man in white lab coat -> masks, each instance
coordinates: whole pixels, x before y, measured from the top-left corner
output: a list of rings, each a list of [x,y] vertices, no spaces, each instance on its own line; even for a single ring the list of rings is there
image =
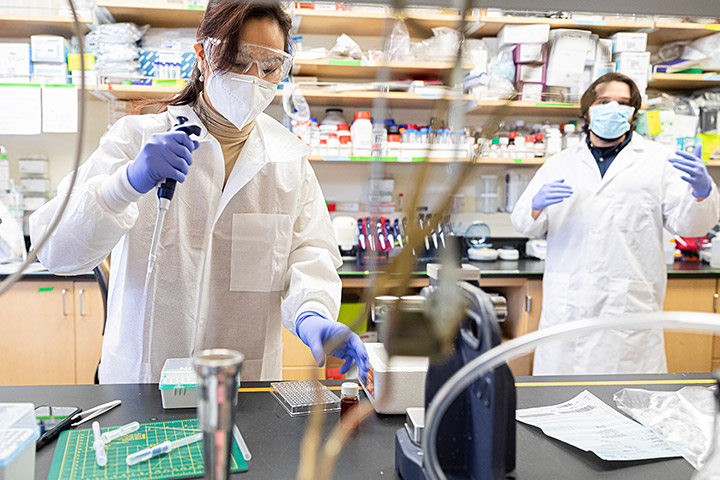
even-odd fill
[[[536,174],[514,208],[510,220],[520,233],[532,237],[547,234],[547,253],[543,283],[543,305],[539,329],[585,318],[608,317],[662,311],[667,278],[662,245],[662,227],[674,234],[685,236],[703,236],[716,224],[720,215],[720,196],[702,161],[695,155],[673,151],[662,145],[644,139],[633,131],[632,123],[642,103],[638,88],[630,78],[612,72],[596,80],[583,95],[581,105],[587,136],[580,144],[549,158]],[[535,354],[533,374],[541,375],[639,373],[659,373],[667,371],[662,329],[647,330],[608,330],[538,347]]]
[[[342,286],[336,270],[341,260],[322,192],[307,157],[310,149],[270,116],[261,113],[274,98],[278,82],[287,76],[293,63],[289,51],[290,19],[277,2],[216,0],[209,3],[198,31],[198,64],[186,89],[167,103],[164,113],[123,117],[102,139],[99,147],[80,168],[78,180],[60,224],[38,256],[44,266],[55,273],[68,275],[89,272],[112,251],[107,323],[99,372],[101,383],[157,382],[165,359],[189,356],[203,348],[230,348],[244,353],[243,380],[281,380],[282,359],[281,323],[309,346],[319,366],[324,362],[324,346],[332,344],[331,354],[345,359],[344,371],[357,361],[361,376],[367,371],[367,355],[359,337],[337,321]],[[148,255],[156,217],[155,185],[168,177],[179,182],[164,223],[157,261],[146,286]],[[31,216],[30,227],[34,242],[44,234],[69,190],[69,176],[58,186],[58,196]],[[170,129],[183,118],[203,128],[198,138]]]

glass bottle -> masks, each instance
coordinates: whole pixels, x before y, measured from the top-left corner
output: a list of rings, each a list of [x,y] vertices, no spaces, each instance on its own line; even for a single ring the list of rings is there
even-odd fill
[[[359,396],[358,394],[359,388],[358,384],[351,382],[344,382],[341,387],[341,407],[340,422],[343,427],[354,430],[358,429],[358,423],[356,418],[355,421],[350,421],[349,418],[353,411],[357,409],[359,405]]]

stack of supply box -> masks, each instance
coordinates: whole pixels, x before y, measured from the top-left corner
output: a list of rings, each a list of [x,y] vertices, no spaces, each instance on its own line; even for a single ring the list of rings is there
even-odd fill
[[[60,36],[50,35],[33,35],[30,37],[32,68],[32,82],[44,84],[62,84],[69,83],[68,72],[68,67],[66,61],[67,55],[71,49],[70,43],[64,38]]]
[[[71,77],[71,82],[76,85],[80,85],[82,80],[83,70],[85,73],[85,81],[86,87],[92,86],[96,86],[97,82],[97,77],[94,73],[95,61],[95,56],[91,53],[84,53],[84,65],[82,65],[80,53],[70,53],[67,55],[68,61],[68,67]]]
[[[513,60],[515,64],[515,87],[518,93],[518,100],[537,101],[542,101],[545,90],[547,70],[547,43],[550,33],[550,27],[546,23],[536,25],[505,25],[498,35],[498,47],[503,48],[514,45],[513,54]]]
[[[153,77],[157,80],[169,80],[186,79],[190,77],[196,58],[193,46],[195,42],[195,29],[182,28],[184,29],[150,28],[142,39],[142,47],[139,52],[141,69],[143,77]]]
[[[639,32],[619,32],[611,37],[613,44],[613,58],[616,67],[616,71],[630,77],[637,85],[640,90],[643,99],[647,99],[645,92],[647,88],[651,53],[646,51],[647,41],[647,33]]]
[[[19,158],[20,183],[23,196],[23,205],[25,217],[24,228],[27,230],[28,223],[27,217],[49,200],[50,182],[48,177],[49,169],[48,159],[40,156],[34,156],[30,158]]]
[[[28,83],[30,80],[31,70],[30,43],[13,42],[11,43],[0,43],[0,83]]]

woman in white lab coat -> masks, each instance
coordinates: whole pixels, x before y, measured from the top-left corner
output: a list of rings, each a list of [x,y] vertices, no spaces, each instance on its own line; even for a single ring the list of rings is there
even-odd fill
[[[588,138],[552,157],[539,169],[512,212],[511,221],[518,231],[531,237],[547,234],[547,253],[543,282],[543,302],[540,329],[583,318],[610,317],[661,311],[666,289],[666,269],[662,245],[662,227],[674,234],[685,236],[703,236],[715,225],[720,215],[720,196],[701,160],[693,155],[676,153],[663,145],[646,140],[634,133],[631,124],[641,104],[641,97],[633,80],[619,74],[608,74],[595,81],[584,94],[581,103],[581,114],[585,118]],[[580,336],[573,340],[537,347],[533,374],[579,374],[648,373],[667,372],[662,329],[641,331],[615,330]]]
[[[231,348],[244,353],[243,380],[276,380],[282,378],[281,323],[308,344],[319,366],[324,362],[323,343],[339,336],[341,346],[329,353],[346,359],[345,371],[357,360],[362,375],[367,371],[367,356],[359,338],[336,320],[339,311],[341,283],[336,270],[341,261],[322,192],[307,158],[309,148],[263,111],[273,99],[277,83],[289,73],[292,63],[289,47],[290,20],[278,4],[264,2],[211,1],[196,35],[198,63],[185,90],[166,104],[163,113],[123,117],[104,135],[99,147],[82,166],[67,211],[48,244],[38,254],[42,264],[54,273],[70,275],[88,272],[112,252],[107,321],[99,373],[101,383],[158,381],[164,361],[172,357],[188,357],[203,348]],[[156,217],[155,184],[166,177],[180,181],[168,211],[152,276],[144,294],[149,249]],[[58,196],[30,217],[31,237],[41,237],[68,191],[69,176],[58,187]],[[168,132],[181,116],[202,127],[201,134],[191,140],[184,132]]]

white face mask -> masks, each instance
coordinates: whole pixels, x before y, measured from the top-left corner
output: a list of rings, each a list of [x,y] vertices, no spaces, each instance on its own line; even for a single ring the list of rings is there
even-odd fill
[[[272,102],[277,88],[275,84],[251,75],[215,71],[207,78],[205,86],[209,101],[216,110],[239,129],[241,129],[256,118]]]

